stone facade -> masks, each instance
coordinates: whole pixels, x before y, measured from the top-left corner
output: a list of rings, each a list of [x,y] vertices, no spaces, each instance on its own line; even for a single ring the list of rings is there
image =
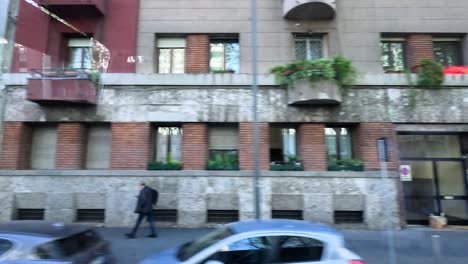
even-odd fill
[[[249,219],[254,215],[252,177],[252,171],[230,172],[187,171],[181,172],[110,171],[81,171],[67,170],[45,171],[10,171],[2,170],[0,174],[0,185],[2,199],[0,201],[0,221],[12,219],[18,209],[45,209],[45,220],[75,222],[77,209],[105,209],[105,226],[110,227],[131,226],[135,220],[134,208],[139,181],[144,181],[150,186],[160,191],[160,198],[156,209],[177,209],[179,217],[176,222],[160,222],[159,226],[201,227],[219,225],[214,223],[207,223],[207,210],[238,210],[240,219]],[[262,217],[271,218],[271,210],[301,210],[305,220],[334,224],[334,211],[363,211],[364,223],[357,226],[373,229],[383,229],[387,223],[385,217],[388,213],[393,216],[391,223],[396,228],[402,224],[397,216],[399,206],[396,199],[398,182],[395,174],[391,173],[389,178],[382,179],[379,172],[262,172],[261,184]],[[385,201],[386,207],[381,205]]]

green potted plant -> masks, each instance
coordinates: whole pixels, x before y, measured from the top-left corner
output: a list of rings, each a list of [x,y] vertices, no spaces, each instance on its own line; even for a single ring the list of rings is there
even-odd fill
[[[364,169],[364,164],[362,160],[352,159],[346,159],[342,160],[339,160],[331,161],[328,167],[329,172],[330,171],[363,171]]]
[[[239,170],[238,159],[238,155],[233,153],[216,153],[214,156],[207,161],[206,169],[209,170]]]
[[[418,77],[418,81],[417,85],[421,87],[432,88],[440,88],[444,81],[443,66],[435,61],[430,59],[423,59],[418,66],[417,73]]]
[[[273,171],[302,171],[304,170],[302,162],[298,160],[296,155],[287,155],[287,161],[285,162],[274,162],[270,164],[270,170]]]
[[[169,152],[166,158],[166,162],[154,161],[152,161],[148,162],[147,166],[147,170],[181,170],[183,167],[182,163],[173,160],[172,157],[171,153]]]
[[[311,104],[339,104],[341,101],[341,93],[340,89],[343,90],[350,85],[354,83],[356,76],[356,72],[351,62],[343,57],[338,57],[331,59],[324,59],[296,61],[289,64],[276,66],[270,70],[275,76],[278,84],[288,87],[288,103],[292,105]]]

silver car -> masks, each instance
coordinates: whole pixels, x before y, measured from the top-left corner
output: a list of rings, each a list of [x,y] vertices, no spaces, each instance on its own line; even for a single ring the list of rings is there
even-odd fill
[[[286,263],[340,264],[364,264],[363,260],[356,254],[345,248],[342,235],[330,227],[324,225],[292,220],[253,220],[233,223],[206,235],[199,239],[176,248],[171,249],[146,259],[141,264],[248,264]]]
[[[60,264],[68,263],[73,264],[104,264],[113,263],[113,258],[111,255],[109,243],[101,238],[96,232],[89,227],[80,225],[72,225],[56,224],[39,221],[13,221],[6,223],[0,224],[0,263],[5,264],[47,264],[51,263]]]

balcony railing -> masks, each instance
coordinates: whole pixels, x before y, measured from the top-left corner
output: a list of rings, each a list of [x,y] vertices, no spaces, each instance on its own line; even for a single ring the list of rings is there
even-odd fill
[[[27,100],[35,102],[39,104],[96,104],[96,86],[95,81],[92,80],[92,74],[89,70],[81,69],[65,70],[67,69],[43,69],[39,70],[31,70],[32,76],[28,79],[27,92]]]
[[[336,0],[283,0],[283,18],[291,20],[330,20],[335,17],[336,9]]]
[[[74,16],[79,15],[87,16],[86,15],[106,15],[106,0],[38,0],[39,4],[45,7],[51,11],[59,15],[73,14]]]

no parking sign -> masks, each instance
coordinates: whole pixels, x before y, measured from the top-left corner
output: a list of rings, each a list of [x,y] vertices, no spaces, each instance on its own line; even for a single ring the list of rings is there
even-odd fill
[[[411,166],[409,165],[400,165],[400,170],[399,168],[400,176],[401,181],[412,181]]]

